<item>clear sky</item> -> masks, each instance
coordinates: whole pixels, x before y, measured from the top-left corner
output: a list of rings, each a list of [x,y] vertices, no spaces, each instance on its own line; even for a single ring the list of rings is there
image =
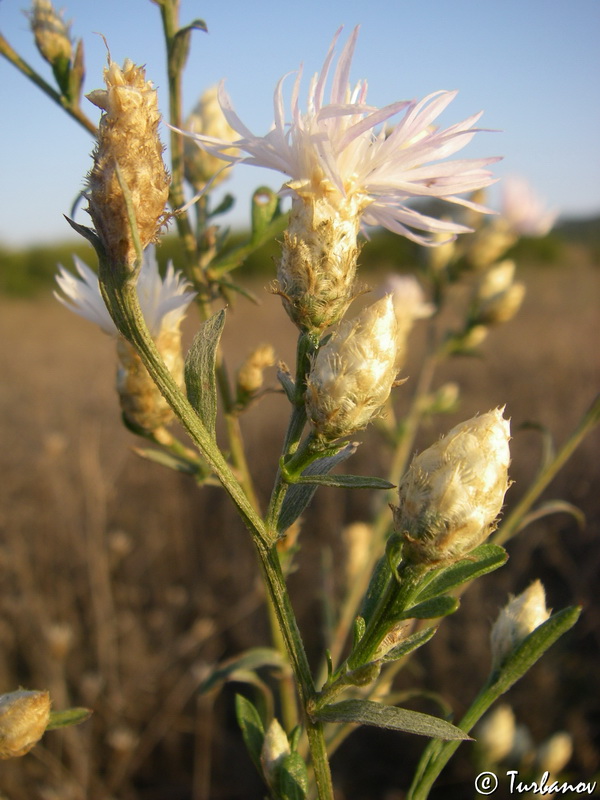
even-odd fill
[[[498,176],[517,174],[527,178],[539,194],[566,216],[588,216],[600,212],[600,0],[286,0],[182,0],[182,24],[202,16],[210,33],[195,32],[184,85],[186,110],[190,110],[204,89],[224,78],[238,114],[255,133],[265,133],[272,123],[272,92],[279,77],[305,63],[305,79],[319,69],[335,30],[343,23],[345,36],[360,22],[361,30],[350,80],[368,79],[370,104],[382,105],[401,99],[419,98],[439,89],[459,89],[459,94],[439,121],[448,126],[483,108],[482,126],[498,132],[478,134],[461,155],[475,157],[501,154],[505,159],[493,169]],[[90,165],[91,138],[5,60],[0,57],[0,168],[1,172],[0,243],[15,246],[71,236],[61,214],[68,213]],[[73,37],[84,39],[86,59],[85,93],[101,87],[107,49],[98,33],[105,35],[113,59],[121,63],[127,57],[147,67],[147,75],[160,90],[166,87],[159,10],[150,0],[57,0],[72,25]],[[51,81],[50,69],[35,50],[23,10],[29,6],[25,0],[0,0],[0,30],[23,57]],[[223,189],[239,197],[229,223],[245,224],[251,190],[263,182],[279,189],[279,174],[239,165]],[[84,98],[83,105],[95,121],[99,112]],[[87,215],[79,211],[78,219],[85,224]]]

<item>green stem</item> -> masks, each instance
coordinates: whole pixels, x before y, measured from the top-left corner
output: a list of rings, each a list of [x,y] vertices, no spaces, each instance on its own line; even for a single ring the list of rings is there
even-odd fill
[[[83,112],[79,106],[75,105],[64,95],[59,93],[49,84],[23,59],[19,56],[4,37],[0,33],[0,53],[24,75],[44,92],[52,100],[57,104],[80,125],[95,137],[97,134],[97,128],[94,124]]]
[[[582,441],[600,421],[600,394],[594,400],[591,406],[583,416],[576,428],[553,459],[538,475],[519,502],[501,525],[492,541],[498,544],[503,544],[519,532],[523,519],[533,504],[571,456]]]

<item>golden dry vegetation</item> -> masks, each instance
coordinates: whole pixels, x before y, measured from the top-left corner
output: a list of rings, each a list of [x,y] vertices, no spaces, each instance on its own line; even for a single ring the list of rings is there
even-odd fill
[[[9,800],[163,800],[261,798],[262,791],[233,720],[233,686],[219,696],[198,697],[195,690],[215,662],[251,646],[269,643],[250,539],[218,488],[195,489],[190,480],[142,459],[133,450],[144,445],[121,426],[113,385],[114,357],[111,340],[47,296],[35,300],[0,300],[0,527],[0,690],[22,687],[50,689],[55,708],[84,704],[94,709],[93,719],[78,728],[48,733],[34,752],[0,767],[0,789]],[[584,531],[564,512],[536,522],[509,545],[509,565],[471,587],[458,614],[444,623],[432,643],[422,650],[398,685],[436,689],[460,714],[488,672],[488,628],[509,593],[522,591],[533,577],[543,579],[553,609],[581,601],[585,608],[581,621],[508,696],[538,743],[558,729],[570,731],[576,743],[569,770],[580,779],[598,771],[600,730],[600,606],[597,589],[600,560],[599,435],[590,435],[543,497],[561,498],[581,508],[588,518]],[[529,293],[515,320],[494,331],[482,348],[483,358],[455,358],[444,366],[435,382],[459,381],[463,397],[459,410],[421,431],[418,447],[427,446],[441,431],[479,411],[506,404],[513,428],[513,486],[506,502],[514,504],[534,474],[542,453],[541,432],[521,427],[531,420],[550,429],[559,444],[571,432],[599,389],[600,272],[574,247],[567,264],[528,267],[521,272]],[[327,600],[342,594],[344,555],[340,533],[346,522],[368,518],[371,493],[320,489],[303,522],[298,568],[291,580],[292,594],[314,663],[322,652]],[[424,741],[389,732],[362,730],[352,735],[331,762],[340,800],[400,799]],[[295,336],[277,298],[262,290],[267,281],[254,283],[261,307],[240,300],[230,313],[223,341],[229,364],[236,367],[255,344],[273,342],[280,358],[292,362]],[[251,466],[262,498],[267,498],[288,410],[281,394],[270,393],[247,412],[243,420]],[[471,797],[474,770],[467,743],[432,797]],[[356,473],[385,474],[385,452],[376,429],[365,432],[352,468]],[[406,409],[423,346],[423,333],[414,331],[406,384],[396,390],[398,410]],[[189,341],[196,323],[190,319],[185,333]]]

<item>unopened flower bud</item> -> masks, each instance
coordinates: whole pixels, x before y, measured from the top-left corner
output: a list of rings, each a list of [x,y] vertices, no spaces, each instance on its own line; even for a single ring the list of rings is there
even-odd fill
[[[456,425],[445,437],[414,458],[399,487],[399,506],[395,510],[395,528],[404,538],[403,556],[410,562],[434,565],[454,561],[464,556],[484,541],[494,529],[508,487],[509,445],[509,422],[503,418],[500,408]]]
[[[426,300],[425,294],[421,286],[415,277],[411,275],[389,275],[382,287],[384,294],[391,294],[395,311],[397,324],[396,344],[397,348],[397,367],[403,366],[406,356],[408,338],[416,320],[430,318],[435,311],[435,306]],[[440,248],[429,248],[436,251]]]
[[[451,237],[446,233],[435,233],[433,239],[440,243],[435,247],[426,248],[424,254],[427,265],[432,273],[442,273],[453,259],[456,251],[456,242],[455,238]]]
[[[34,0],[33,6],[29,15],[31,28],[34,34],[36,45],[43,58],[53,66],[57,66],[62,62],[69,62],[72,57],[72,46],[68,24],[64,20],[61,14],[55,10],[50,0]]]
[[[475,235],[469,247],[466,257],[471,267],[478,270],[487,268],[494,263],[509,249],[516,243],[518,237],[512,230],[508,229],[503,221],[496,219],[489,225],[479,230]]]
[[[184,128],[188,132],[225,140],[229,139],[233,141],[239,137],[226,120],[218,100],[218,87],[212,86],[203,93],[194,109],[185,121]],[[229,170],[221,171],[229,162],[200,148],[192,138],[184,137],[184,159],[185,177],[198,192],[212,179],[212,187],[226,179],[231,174]],[[229,155],[233,155],[237,152],[233,147]]]
[[[48,691],[32,691],[21,690],[0,695],[0,759],[24,756],[41,738],[45,731],[49,721],[50,711],[50,699]]]
[[[540,772],[547,772],[551,775],[556,776],[562,771],[571,759],[573,752],[573,740],[569,733],[561,731],[554,734],[538,748],[536,755],[536,766]]]
[[[342,533],[342,540],[344,545],[345,559],[345,577],[347,586],[350,588],[368,563],[371,546],[373,539],[373,531],[370,525],[363,522],[355,522],[343,528]]]
[[[491,645],[493,669],[499,667],[505,660],[521,643],[528,636],[538,627],[550,617],[550,611],[546,608],[544,588],[540,580],[536,580],[521,594],[512,598],[501,611],[491,630]]]
[[[142,248],[157,240],[159,229],[165,218],[165,207],[168,197],[170,179],[162,158],[163,146],[158,135],[158,126],[161,118],[158,109],[157,94],[151,82],[145,80],[145,70],[126,59],[122,69],[112,60],[104,73],[106,89],[92,92],[87,98],[104,111],[100,121],[93,166],[88,178],[89,211],[97,234],[111,263],[119,265],[132,266],[137,257],[124,195],[116,170],[117,164],[131,198],[138,233]]]
[[[525,285],[519,282],[514,282],[515,262],[511,260],[505,260],[488,270],[477,289],[474,312],[474,321],[479,324],[490,325],[497,324],[509,321],[517,312],[521,305],[525,294]]]
[[[476,737],[478,748],[485,763],[492,764],[497,764],[507,757],[513,749],[516,727],[516,721],[512,708],[506,704],[500,704],[494,710],[487,714],[477,728]]]
[[[271,722],[266,732],[260,756],[266,779],[270,782],[274,780],[277,767],[282,760],[284,758],[291,753],[289,742],[286,734],[282,727],[275,717]]]
[[[275,353],[273,347],[267,344],[263,344],[256,348],[248,357],[239,370],[237,376],[237,381],[238,395],[243,398],[253,395],[262,387],[264,370],[275,363]]]
[[[381,410],[389,395],[397,374],[397,349],[396,340],[397,324],[391,296],[388,295],[367,308],[354,320],[342,322],[326,344],[317,352],[307,381],[306,402],[307,414],[313,425],[318,436],[330,441],[349,435],[365,427]]]
[[[358,253],[357,236],[359,228],[359,211],[355,200],[333,204],[326,194],[315,196],[308,193],[293,200],[289,225],[284,234],[282,252],[277,274],[278,280],[273,290],[282,296],[285,309],[294,323],[303,331],[321,331],[339,321],[358,292],[355,283]]]

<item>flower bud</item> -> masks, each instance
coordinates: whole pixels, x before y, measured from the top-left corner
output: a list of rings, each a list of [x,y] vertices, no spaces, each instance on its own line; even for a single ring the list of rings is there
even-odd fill
[[[262,344],[253,351],[239,369],[237,376],[237,380],[238,396],[243,399],[255,394],[263,386],[263,374],[265,369],[273,365],[275,361],[275,355],[273,347],[267,344]]]
[[[373,537],[373,531],[370,525],[363,522],[355,522],[343,528],[342,533],[342,538],[345,556],[344,571],[345,581],[347,587],[352,587],[354,583],[368,563]]]
[[[551,775],[557,775],[562,771],[571,759],[573,752],[573,740],[569,733],[562,731],[554,734],[538,748],[536,755],[536,766],[540,772],[547,772]]]
[[[69,27],[62,17],[54,8],[50,0],[34,0],[32,10],[29,15],[31,28],[33,32],[37,48],[45,60],[53,66],[57,66],[62,62],[69,62],[72,58],[72,45],[70,36]]]
[[[558,215],[556,211],[547,209],[544,204],[525,180],[516,176],[512,176],[503,180],[502,203],[502,210],[503,220],[510,230],[521,236],[540,237],[547,235],[553,226]]]
[[[519,282],[514,283],[515,262],[511,260],[505,260],[488,270],[478,287],[474,305],[473,323],[487,325],[497,324],[509,321],[517,313],[525,294],[525,285]]]
[[[488,267],[495,262],[509,249],[517,242],[518,237],[512,230],[508,229],[502,220],[495,220],[491,224],[481,229],[475,234],[466,254],[467,261],[475,269],[480,270]]]
[[[508,486],[509,445],[509,422],[503,418],[501,409],[496,409],[455,426],[448,434],[415,458],[400,484],[399,491],[400,504],[395,510],[395,528],[405,539],[403,554],[407,561],[432,565],[454,561],[464,556],[484,541],[494,529]]]
[[[516,728],[516,721],[512,708],[506,704],[500,704],[494,710],[487,714],[477,728],[476,737],[478,747],[485,763],[490,764],[497,764],[507,757],[512,752]]]
[[[185,121],[184,128],[188,132],[225,140],[235,140],[240,136],[231,128],[224,115],[218,100],[218,87],[212,86],[203,93],[194,109]],[[200,148],[192,138],[186,136],[184,140],[184,161],[185,177],[198,192],[212,179],[213,188],[229,176],[229,171],[221,171],[229,162]],[[237,152],[233,147],[229,153],[233,155]]]
[[[278,280],[273,290],[282,297],[284,306],[292,321],[303,331],[322,331],[340,320],[358,293],[355,283],[358,253],[357,237],[359,226],[359,216],[355,201],[335,204],[326,195],[308,196],[294,199],[288,228],[284,233],[282,252],[277,274]]]
[[[117,164],[130,195],[142,249],[156,240],[165,216],[165,207],[168,197],[170,179],[162,158],[163,146],[158,135],[158,126],[161,118],[158,109],[157,94],[151,82],[145,80],[145,70],[126,59],[122,69],[112,60],[104,73],[107,90],[97,90],[88,95],[88,99],[103,110],[94,155],[94,164],[88,178],[88,209],[96,231],[111,264],[132,266],[137,258],[124,196],[116,171]]]
[[[491,630],[491,644],[493,669],[498,668],[505,660],[521,643],[524,639],[550,617],[550,611],[546,608],[544,588],[540,580],[536,580],[521,594],[511,599],[501,611]]]
[[[24,756],[41,738],[45,731],[49,721],[50,713],[50,699],[48,691],[33,691],[20,690],[0,696],[0,759]]]
[[[285,756],[290,755],[291,751],[287,735],[276,718],[273,718],[266,732],[260,757],[266,778],[270,783],[274,780],[277,768],[279,764]]]
[[[396,316],[397,326],[396,342],[397,348],[397,366],[399,367],[405,362],[408,338],[416,320],[430,318],[435,311],[435,306],[431,303],[426,301],[425,293],[416,278],[411,275],[390,275],[382,286],[384,294],[391,294]],[[434,251],[440,248],[429,248]]]
[[[349,435],[365,427],[381,410],[389,395],[397,373],[396,319],[391,296],[388,295],[367,308],[354,320],[342,322],[329,340],[317,353],[307,380],[306,402],[307,414],[313,425],[318,436],[330,441]]]

